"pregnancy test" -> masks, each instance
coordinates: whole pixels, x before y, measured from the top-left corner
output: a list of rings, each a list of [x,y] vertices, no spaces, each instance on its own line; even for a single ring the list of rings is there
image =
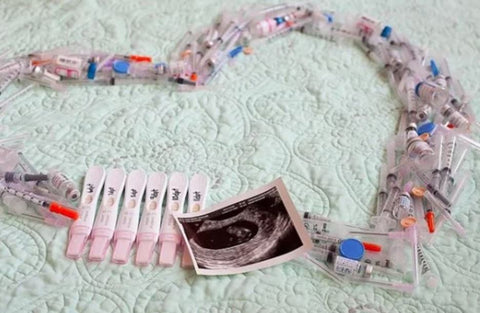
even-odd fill
[[[104,260],[107,249],[113,236],[118,213],[118,208],[121,196],[124,188],[126,177],[125,171],[121,168],[113,168],[108,170],[104,188],[103,199],[98,213],[95,222],[92,232],[92,243],[88,259],[91,261],[100,261]]]
[[[138,245],[135,264],[139,266],[145,266],[149,264],[151,260],[154,248],[157,242],[160,228],[162,205],[166,189],[167,181],[167,176],[163,173],[158,173],[160,172],[149,175],[147,186],[145,204],[138,231],[137,240]]]
[[[138,223],[140,210],[140,206],[145,189],[147,178],[143,170],[134,170],[128,175],[126,184],[124,201],[123,205],[114,234],[114,246],[112,258],[112,262],[119,264],[124,264],[127,262],[132,245],[135,239],[138,227]]]
[[[99,166],[92,166],[87,170],[83,188],[83,192],[78,210],[80,218],[75,221],[70,228],[69,239],[66,255],[68,258],[77,259],[80,257],[90,234],[94,220],[98,200],[105,178],[105,170]]]
[[[188,179],[186,174],[176,172],[171,175],[168,186],[167,193],[167,202],[160,232],[159,239],[161,246],[159,260],[159,264],[165,266],[172,266],[175,262],[177,245],[181,243],[181,235],[179,230],[172,215],[172,212],[183,212],[184,203],[188,186]]]
[[[188,194],[188,205],[187,212],[197,212],[205,208],[206,197],[208,188],[208,176],[198,173],[191,178],[189,185]],[[192,259],[187,246],[184,241],[184,247],[181,265],[184,268],[189,268],[193,267]]]

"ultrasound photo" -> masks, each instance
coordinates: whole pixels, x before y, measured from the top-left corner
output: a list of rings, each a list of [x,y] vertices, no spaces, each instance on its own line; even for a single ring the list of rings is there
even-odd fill
[[[193,258],[195,268],[198,274],[209,275],[216,275],[240,273],[270,266],[290,260],[308,251],[312,245],[311,241],[281,179],[278,179],[267,185],[233,198],[215,206],[211,210],[177,215],[176,219]]]

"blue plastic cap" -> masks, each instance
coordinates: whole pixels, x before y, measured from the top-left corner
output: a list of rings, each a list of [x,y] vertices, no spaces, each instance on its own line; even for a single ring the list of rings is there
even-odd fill
[[[385,26],[382,31],[380,35],[381,37],[386,38],[388,39],[391,35],[392,31],[392,28],[389,26]]]
[[[113,70],[117,73],[124,74],[128,73],[128,71],[130,64],[129,62],[122,60],[115,60],[113,64]]]
[[[87,78],[93,80],[95,78],[97,65],[95,62],[91,62],[93,63],[90,63],[87,71]]]
[[[340,255],[346,258],[354,260],[359,260],[363,257],[365,250],[363,243],[356,239],[351,238],[342,241],[339,246],[339,251]]]
[[[434,59],[430,60],[430,66],[432,73],[434,77],[439,75],[440,72],[434,60],[432,60]]]
[[[276,21],[277,25],[283,24],[282,23],[286,20],[282,17],[275,17],[274,20]]]
[[[415,87],[415,93],[418,97],[419,95],[419,89],[422,83],[421,81],[420,83],[418,83]]]
[[[239,46],[235,48],[230,51],[229,54],[230,58],[234,58],[236,56],[241,52],[243,51],[243,47],[241,46]]]
[[[435,123],[431,122],[427,122],[427,123],[420,125],[417,129],[418,136],[419,135],[421,135],[425,133],[432,134],[434,131],[436,127]]]
[[[328,23],[332,23],[333,21],[333,16],[329,14],[326,15],[328,22]]]

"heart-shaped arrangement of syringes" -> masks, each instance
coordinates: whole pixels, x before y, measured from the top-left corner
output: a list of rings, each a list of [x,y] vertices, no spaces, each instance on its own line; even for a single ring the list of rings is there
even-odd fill
[[[115,85],[119,83],[153,83],[169,81],[190,89],[208,83],[224,65],[242,54],[251,54],[253,44],[294,31],[330,40],[350,41],[362,49],[383,71],[392,87],[405,105],[401,115],[399,131],[387,144],[387,163],[382,167],[376,214],[370,221],[371,230],[363,230],[344,228],[334,236],[324,224],[322,229],[310,229],[315,246],[311,256],[315,263],[334,277],[375,284],[382,287],[411,291],[419,282],[419,275],[431,272],[422,249],[422,243],[430,242],[446,220],[460,236],[466,232],[453,216],[455,205],[468,176],[459,170],[470,148],[480,149],[480,144],[471,138],[471,132],[477,126],[465,93],[458,80],[451,76],[446,60],[442,57],[428,54],[386,25],[361,15],[348,16],[322,10],[308,5],[279,5],[267,8],[255,6],[236,12],[226,12],[219,15],[210,27],[187,32],[170,55],[168,62],[153,63],[150,57],[145,56],[98,52],[87,53],[70,48],[34,52],[22,57],[6,58],[2,55],[0,66],[1,92],[15,80],[28,84],[0,102],[0,108],[4,109],[9,103],[34,85],[41,85],[60,90],[71,84],[98,85]],[[396,263],[391,255],[389,262],[373,262],[359,254],[358,237],[360,235],[387,238],[402,238],[411,243],[412,258],[410,287],[373,279],[372,274],[378,273],[385,276],[403,271],[391,265]],[[383,243],[381,251],[370,251],[370,253],[388,253],[388,246],[399,248],[387,239]],[[349,249],[356,250],[355,257],[350,256]]]

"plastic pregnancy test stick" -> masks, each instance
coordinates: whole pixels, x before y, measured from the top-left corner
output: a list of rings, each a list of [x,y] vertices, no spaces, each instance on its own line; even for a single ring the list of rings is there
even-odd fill
[[[102,202],[98,213],[95,222],[92,232],[92,243],[89,255],[89,261],[102,261],[105,257],[107,249],[113,236],[118,213],[119,200],[123,192],[126,178],[126,172],[121,168],[113,168],[108,170],[107,174]]]
[[[113,251],[112,262],[119,264],[124,264],[127,262],[131,248],[136,236],[138,225],[140,206],[145,189],[147,178],[145,173],[141,170],[133,170],[128,176],[126,184],[124,202],[118,221],[114,236],[114,247]]]
[[[158,240],[159,231],[160,229],[162,205],[166,189],[167,181],[167,176],[163,173],[154,173],[149,176],[147,185],[145,205],[139,227],[137,238],[138,247],[135,261],[136,265],[145,266],[149,264],[151,260],[154,248]]]
[[[76,259],[80,257],[91,231],[94,220],[97,203],[105,178],[105,170],[99,166],[92,166],[87,171],[83,188],[83,192],[79,208],[80,218],[73,223],[70,229],[69,243],[67,249],[66,256],[73,259]]]
[[[175,262],[177,245],[181,243],[181,236],[171,212],[182,212],[186,195],[188,184],[188,179],[186,174],[176,172],[171,175],[168,186],[167,193],[167,203],[164,215],[160,232],[159,239],[161,246],[159,260],[159,264],[165,266],[172,266]]]
[[[205,205],[208,187],[208,178],[206,175],[197,173],[191,178],[189,186],[188,197],[188,207],[187,212],[196,212],[201,210],[205,208]],[[181,265],[184,268],[189,268],[193,266],[192,260],[190,254],[186,245],[185,244],[182,258]]]

